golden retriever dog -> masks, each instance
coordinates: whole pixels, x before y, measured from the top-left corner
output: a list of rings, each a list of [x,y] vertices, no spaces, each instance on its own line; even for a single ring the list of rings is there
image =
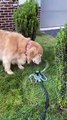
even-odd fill
[[[27,62],[28,64],[32,61],[37,64],[39,64],[41,61],[41,57],[43,53],[43,49],[42,49],[41,45],[34,41],[33,41],[29,38],[27,38],[20,34],[21,33],[7,31],[3,30],[0,30],[0,59],[3,63],[4,68],[5,72],[7,72],[9,74],[13,74],[13,71],[11,69],[11,64],[15,64],[15,62],[18,66],[18,68],[23,69],[24,69],[23,65]]]

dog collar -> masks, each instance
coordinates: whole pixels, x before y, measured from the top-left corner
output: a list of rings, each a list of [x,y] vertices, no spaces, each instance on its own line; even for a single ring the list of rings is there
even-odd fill
[[[29,39],[25,47],[25,54],[27,57],[27,49],[29,45],[30,41]]]

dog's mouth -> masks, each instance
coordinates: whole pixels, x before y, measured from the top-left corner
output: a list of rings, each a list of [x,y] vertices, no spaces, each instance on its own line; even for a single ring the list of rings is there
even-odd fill
[[[40,54],[36,56],[32,59],[33,63],[37,64],[38,66],[41,62],[41,56],[43,55]]]
[[[41,64],[39,63],[40,64],[34,63],[32,64],[37,65]]]
[[[41,60],[39,61],[32,60],[34,64],[39,65],[41,62]]]

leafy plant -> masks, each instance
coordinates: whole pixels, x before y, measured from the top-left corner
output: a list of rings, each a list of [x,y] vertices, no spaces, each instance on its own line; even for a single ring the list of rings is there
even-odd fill
[[[35,0],[27,0],[24,4],[23,6],[19,6],[18,8],[14,14],[14,18],[16,26],[16,30],[21,33],[25,36],[27,37],[31,37],[32,40],[35,40],[37,29],[38,31],[38,27],[39,25],[37,15],[38,17],[38,5]]]
[[[66,86],[67,87],[66,83],[67,77],[67,70],[66,72],[67,64],[67,24],[65,24],[64,28],[60,30],[60,31],[57,36],[56,50],[56,58],[57,68],[57,72],[58,80],[62,81],[61,82],[61,92],[62,100],[61,98],[60,102],[63,107],[66,107],[66,88],[67,90]]]

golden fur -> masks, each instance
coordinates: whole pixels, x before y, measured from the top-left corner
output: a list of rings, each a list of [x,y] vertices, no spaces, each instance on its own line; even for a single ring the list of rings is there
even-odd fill
[[[16,63],[20,69],[21,69],[25,68],[21,65],[24,65],[26,62],[26,60],[28,64],[32,61],[37,64],[39,64],[41,61],[41,57],[43,53],[43,50],[41,46],[37,42],[33,41],[29,38],[24,37],[24,36],[19,33],[15,32],[11,32],[2,30],[0,30],[0,59],[3,63],[4,68],[7,73],[9,74],[13,74],[12,70],[10,69],[11,63],[14,64]]]

